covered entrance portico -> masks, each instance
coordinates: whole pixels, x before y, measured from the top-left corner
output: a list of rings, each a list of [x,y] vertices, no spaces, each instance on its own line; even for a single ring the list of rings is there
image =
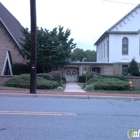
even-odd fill
[[[115,64],[111,63],[104,63],[88,62],[71,62],[71,63],[63,68],[62,72],[62,76],[65,77],[67,82],[78,82],[79,80],[79,76],[81,76],[89,72],[93,72],[103,75],[108,75],[119,74],[119,70],[118,72],[117,70],[118,73],[113,73],[115,72],[114,69],[115,68],[116,70]]]

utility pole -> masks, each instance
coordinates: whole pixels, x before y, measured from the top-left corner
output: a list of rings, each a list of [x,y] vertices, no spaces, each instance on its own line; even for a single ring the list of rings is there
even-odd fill
[[[35,94],[36,94],[36,75],[37,59],[37,40],[36,25],[36,0],[30,0],[30,6],[31,22],[31,59],[30,74],[30,93]]]

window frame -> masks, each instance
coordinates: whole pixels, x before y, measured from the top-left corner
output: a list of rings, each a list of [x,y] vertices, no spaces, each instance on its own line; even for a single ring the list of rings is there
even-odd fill
[[[8,51],[7,50],[6,55],[3,66],[1,76],[9,75],[13,75],[12,70],[12,63],[10,59],[10,51]],[[8,73],[5,71],[8,70]],[[6,69],[7,67],[8,65],[8,69]]]
[[[123,37],[122,40],[122,55],[128,55],[128,54],[129,50],[128,52],[129,48],[129,39],[127,37]]]

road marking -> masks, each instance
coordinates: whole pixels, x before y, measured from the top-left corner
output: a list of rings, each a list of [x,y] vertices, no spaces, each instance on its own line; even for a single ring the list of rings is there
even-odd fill
[[[78,116],[74,113],[68,112],[39,112],[25,111],[0,111],[0,114],[7,115],[5,114],[14,115],[32,115],[47,116]]]

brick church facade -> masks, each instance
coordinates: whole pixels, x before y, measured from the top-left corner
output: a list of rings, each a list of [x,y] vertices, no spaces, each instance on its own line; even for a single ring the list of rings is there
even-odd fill
[[[21,51],[22,49],[21,44],[20,46],[21,40],[21,38],[23,38],[22,32],[21,31],[23,27],[22,26],[16,18],[0,3],[0,85],[4,84],[6,80],[7,80],[13,76],[12,69],[12,64],[17,63],[21,63],[26,64],[26,60],[24,57],[24,56]]]

